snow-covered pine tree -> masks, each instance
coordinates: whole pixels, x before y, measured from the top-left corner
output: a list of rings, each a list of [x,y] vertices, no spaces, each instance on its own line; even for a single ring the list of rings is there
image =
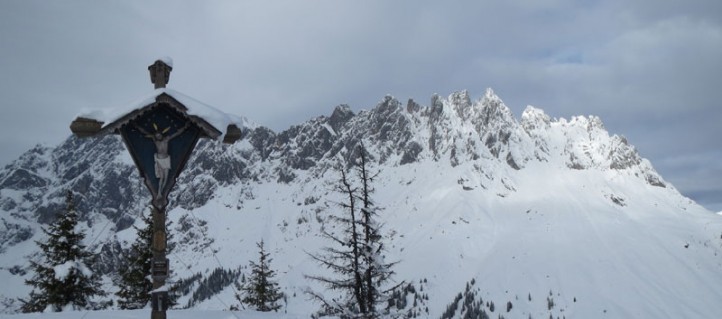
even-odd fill
[[[322,254],[310,254],[315,260],[338,275],[338,277],[306,276],[307,278],[323,283],[328,289],[341,292],[341,298],[327,298],[320,293],[312,291],[306,292],[313,298],[323,304],[318,316],[335,315],[344,318],[362,318],[366,319],[383,317],[387,311],[379,307],[389,299],[387,295],[393,288],[381,289],[394,273],[391,269],[395,263],[386,263],[383,259],[383,246],[380,234],[381,225],[376,221],[377,209],[371,198],[373,191],[371,184],[376,174],[369,174],[369,156],[364,147],[360,146],[358,150],[358,161],[353,162],[361,187],[355,187],[345,170],[340,169],[341,178],[335,189],[342,195],[345,201],[337,203],[346,213],[331,216],[331,220],[342,226],[342,233],[338,235],[323,231],[323,235],[340,247],[324,247]]]
[[[64,214],[59,214],[58,219],[42,231],[48,236],[46,241],[36,242],[42,251],[41,261],[30,260],[30,266],[34,273],[33,277],[25,282],[33,287],[28,300],[22,300],[22,312],[38,312],[48,310],[58,312],[68,307],[75,309],[93,309],[96,305],[90,300],[97,296],[105,296],[105,292],[101,289],[100,274],[91,272],[92,264],[92,256],[83,244],[84,234],[75,230],[78,223],[78,215],[75,209],[72,192],[68,191],[66,197],[66,210]]]
[[[152,282],[149,277],[151,269],[152,253],[151,247],[153,230],[152,211],[152,207],[149,214],[140,216],[145,225],[141,229],[133,226],[136,230],[136,238],[126,255],[125,266],[121,272],[120,277],[116,284],[120,289],[115,295],[119,297],[118,304],[121,309],[137,309],[144,308],[151,299]],[[169,305],[172,307],[177,305],[179,283],[172,283],[169,293]],[[172,233],[169,232],[166,239],[167,243],[166,253],[169,254],[174,250],[175,246]],[[170,229],[172,222],[168,220],[166,222],[166,229]]]
[[[141,217],[144,223],[144,228],[135,227],[137,236],[126,257],[127,264],[120,276],[120,280],[117,284],[121,289],[115,294],[119,297],[118,304],[120,309],[139,309],[145,307],[150,300],[152,287],[152,282],[149,277],[150,273],[152,254],[151,248],[153,229],[152,219],[150,214]]]
[[[280,299],[283,298],[283,294],[274,280],[275,272],[270,266],[271,258],[269,258],[270,253],[265,250],[263,240],[256,244],[259,249],[259,257],[258,264],[250,260],[249,264],[251,272],[241,289],[243,293],[243,296],[236,294],[236,298],[241,302],[247,305],[252,309],[263,312],[276,311],[281,308]]]

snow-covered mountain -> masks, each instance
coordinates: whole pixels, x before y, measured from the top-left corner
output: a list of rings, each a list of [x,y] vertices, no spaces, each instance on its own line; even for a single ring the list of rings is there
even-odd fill
[[[242,140],[231,146],[201,140],[171,196],[169,215],[176,248],[170,258],[175,280],[184,280],[187,288],[178,303],[200,309],[226,309],[233,303],[233,285],[215,287],[222,291],[207,299],[199,292],[218,269],[235,270],[257,256],[255,243],[263,238],[271,252],[279,283],[288,296],[287,312],[306,316],[318,308],[302,292],[311,285],[303,276],[323,271],[306,254],[329,244],[320,235],[321,227],[332,227],[327,218],[338,210],[333,186],[339,176],[336,168],[353,154],[361,141],[374,158],[379,175],[374,199],[381,206],[389,260],[398,260],[396,280],[414,285],[407,295],[408,307],[424,318],[457,317],[479,303],[492,317],[519,318],[661,318],[674,317],[715,318],[722,310],[722,217],[687,199],[661,177],[624,137],[609,134],[596,116],[555,119],[536,108],[528,107],[518,119],[490,89],[482,97],[474,102],[464,90],[443,98],[435,94],[427,107],[410,99],[405,105],[388,95],[373,109],[355,114],[347,105],[336,106],[331,115],[318,117],[279,133],[261,126],[244,126]],[[37,146],[0,171],[0,283],[0,311],[11,312],[19,306],[14,298],[27,296],[28,259],[38,254],[35,240],[42,240],[41,226],[63,209],[64,191],[74,190],[89,244],[101,257],[108,291],[117,291],[109,279],[119,273],[119,253],[130,245],[135,235],[132,226],[151,200],[118,136],[95,139],[69,138],[57,147]]]

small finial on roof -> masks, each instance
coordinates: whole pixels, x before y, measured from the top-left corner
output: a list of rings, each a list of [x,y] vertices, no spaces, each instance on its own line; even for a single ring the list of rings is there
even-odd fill
[[[155,85],[155,89],[165,88],[169,80],[170,73],[172,70],[172,62],[166,62],[169,61],[173,61],[168,58],[164,58],[156,60],[153,64],[148,67],[149,73],[150,71],[151,82]]]

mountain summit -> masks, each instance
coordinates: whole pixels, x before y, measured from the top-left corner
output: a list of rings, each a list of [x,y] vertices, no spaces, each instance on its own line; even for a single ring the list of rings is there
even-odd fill
[[[307,254],[325,245],[318,233],[337,210],[332,189],[339,172],[363,142],[380,174],[377,183],[377,205],[385,209],[379,214],[387,229],[388,260],[398,260],[397,279],[413,284],[417,292],[409,296],[409,308],[422,317],[458,318],[471,311],[466,302],[510,318],[696,317],[713,319],[722,309],[722,219],[686,198],[660,176],[624,137],[609,134],[598,116],[554,118],[529,105],[518,120],[500,98],[489,88],[482,97],[474,101],[465,90],[444,97],[433,95],[427,106],[410,99],[405,104],[388,95],[373,108],[355,113],[347,105],[338,105],[329,116],[320,116],[278,133],[261,126],[243,126],[241,141],[231,146],[201,141],[170,196],[169,216],[177,245],[170,259],[175,279],[189,283],[178,305],[221,309],[233,301],[233,285],[220,285],[214,298],[204,299],[195,294],[216,268],[236,270],[255,257],[255,242],[265,241],[278,269],[278,283],[288,297],[288,312],[310,314],[318,307],[305,299],[303,292],[309,284],[303,275],[319,271]],[[89,247],[93,248],[102,261],[97,269],[108,278],[118,276],[121,254],[134,241],[134,229],[151,200],[118,136],[95,139],[69,138],[57,147],[36,146],[0,171],[0,282],[0,302],[7,312],[19,308],[15,298],[27,296],[28,258],[36,258],[35,240],[44,240],[39,227],[50,222],[62,208],[65,191],[74,191]]]

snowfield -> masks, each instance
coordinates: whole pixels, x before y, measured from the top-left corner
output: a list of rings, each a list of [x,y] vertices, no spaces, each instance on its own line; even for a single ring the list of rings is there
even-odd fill
[[[0,319],[127,319],[150,318],[150,309],[143,309],[141,310],[131,310],[121,311],[117,310],[99,311],[84,311],[86,312],[75,311],[52,313],[17,314],[17,315],[0,314]],[[308,318],[308,316],[277,313],[266,313],[251,311],[229,312],[231,311],[193,310],[170,310],[166,313],[168,318],[177,319],[244,319],[295,319]]]

